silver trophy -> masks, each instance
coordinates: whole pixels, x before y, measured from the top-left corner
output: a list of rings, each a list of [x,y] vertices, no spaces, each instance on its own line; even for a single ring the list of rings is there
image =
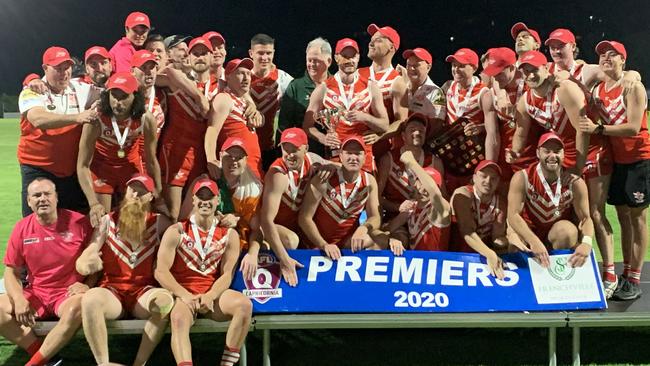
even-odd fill
[[[325,133],[329,134],[332,133],[336,134],[336,127],[343,117],[343,111],[338,108],[334,107],[335,108],[325,108],[319,111],[317,115],[317,123],[325,129]],[[338,156],[339,150],[326,147],[329,153],[329,158]]]

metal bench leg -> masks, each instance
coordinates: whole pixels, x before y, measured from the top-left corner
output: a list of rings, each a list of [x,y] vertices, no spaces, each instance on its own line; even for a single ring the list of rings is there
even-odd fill
[[[572,348],[572,357],[573,361],[572,365],[575,366],[579,366],[581,365],[580,354],[580,328],[578,327],[574,327],[573,330],[573,334],[572,339],[573,337]]]
[[[556,349],[556,328],[554,327],[550,327],[549,330],[548,338],[549,356],[549,366],[556,366],[557,364]]]
[[[265,329],[264,331],[263,329],[263,366],[271,366],[270,354],[270,350],[271,334],[269,329]]]
[[[240,363],[239,361],[240,366],[247,366],[247,351],[246,344],[245,341],[241,348],[240,353]]]

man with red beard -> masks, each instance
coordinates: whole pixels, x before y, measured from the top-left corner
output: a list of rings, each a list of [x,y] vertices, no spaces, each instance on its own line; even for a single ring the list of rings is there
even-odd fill
[[[318,86],[311,95],[309,105],[303,123],[303,127],[312,137],[331,150],[331,159],[338,162],[341,141],[356,136],[365,140],[365,136],[370,133],[384,134],[388,127],[388,120],[381,93],[376,83],[364,79],[359,76],[357,70],[359,59],[359,48],[357,42],[346,37],[337,42],[335,50],[335,59],[339,69],[337,73]],[[365,152],[363,169],[371,173],[376,169],[373,152],[371,145],[364,144]],[[322,133],[316,126],[317,121],[325,125],[326,133]]]
[[[366,29],[371,38],[369,45],[368,56],[372,61],[372,66],[359,68],[359,78],[374,81],[380,90],[388,118],[389,125],[405,120],[409,114],[405,100],[406,92],[406,82],[392,64],[392,60],[400,45],[400,37],[396,30],[389,26],[380,27],[371,23]],[[374,131],[369,131],[364,139],[367,145],[372,145],[374,154],[379,158],[391,149],[390,135],[380,134]],[[401,142],[395,144],[401,145]]]
[[[204,139],[205,152],[208,163],[208,171],[213,178],[220,178],[221,163],[217,156],[217,151],[221,151],[223,145],[228,138],[238,138],[244,142],[248,158],[248,163],[252,171],[258,178],[262,178],[262,157],[258,138],[257,129],[264,123],[264,119],[260,112],[256,110],[252,115],[247,115],[246,110],[250,102],[246,97],[251,87],[251,74],[254,64],[252,59],[234,59],[229,61],[224,71],[226,78],[226,88],[214,98],[207,128]]]
[[[225,61],[227,54],[226,46],[226,42],[223,36],[218,32],[212,31],[208,31],[202,37],[209,40],[212,46],[213,51],[212,62],[210,66],[210,70],[212,75],[215,79],[219,80],[224,83],[226,82],[224,68]]]
[[[564,156],[564,144],[560,136],[550,131],[541,136],[537,144],[537,152],[538,162],[531,165],[526,169],[516,172],[512,179],[509,191],[507,220],[512,229],[509,239],[510,243],[523,243],[517,247],[531,252],[544,268],[550,266],[548,249],[576,249],[567,262],[573,267],[580,267],[585,263],[592,250],[594,227],[590,216],[586,183],[580,178],[576,178],[562,168]],[[578,221],[572,222],[574,215]]]
[[[80,185],[90,205],[90,217],[93,228],[98,225],[101,217],[111,209],[112,194],[123,193],[126,183],[132,175],[138,172],[141,165],[141,158],[135,141],[142,135],[144,136],[146,169],[156,182],[156,193],[161,192],[160,169],[156,156],[156,124],[153,116],[144,110],[144,97],[138,91],[138,80],[129,72],[119,72],[109,78],[106,91],[102,92],[100,111],[100,123],[84,125],[79,145],[79,153],[77,161],[77,169]]]
[[[364,142],[360,136],[352,136],[342,142],[340,156],[342,165],[328,180],[322,180],[318,177],[313,178],[304,199],[298,218],[300,227],[304,233],[312,248],[322,249],[326,255],[333,260],[338,260],[341,256],[340,249],[347,248],[354,252],[366,249],[380,249],[371,239],[370,234],[380,226],[380,212],[377,183],[374,177],[363,169],[366,147]],[[364,224],[359,225],[359,216],[364,209],[368,217]]]
[[[522,55],[526,52],[534,50],[539,50],[542,43],[539,34],[536,30],[529,28],[525,23],[521,22],[516,22],[511,28],[510,34],[515,42],[515,50],[518,56]]]
[[[487,65],[482,73],[492,78],[491,82],[494,106],[498,120],[498,126],[500,141],[500,148],[497,162],[500,168],[504,192],[507,192],[509,182],[514,172],[525,168],[536,160],[534,146],[529,145],[525,147],[517,160],[511,164],[506,162],[506,151],[512,149],[512,141],[516,126],[515,113],[515,107],[522,96],[528,89],[522,73],[516,67],[517,60],[516,55],[510,48],[491,48],[487,54]],[[529,130],[531,134],[527,141],[536,141],[539,135],[539,128],[535,126]]]
[[[167,324],[167,318],[173,306],[174,301],[172,295],[166,290],[158,288],[154,276],[154,265],[161,235],[171,223],[165,216],[152,213],[151,208],[155,186],[153,179],[145,175],[135,175],[127,183],[126,193],[118,211],[114,211],[102,218],[102,224],[96,230],[90,243],[76,262],[76,268],[79,273],[86,276],[101,271],[101,277],[97,287],[86,292],[82,299],[82,314],[84,334],[98,365],[109,364],[109,352],[106,321],[117,319],[125,315],[146,320],[140,345],[133,365],[144,365],[147,361],[164,334]]]
[[[254,64],[251,75],[251,79],[250,94],[258,109],[264,117],[264,124],[258,130],[260,148],[263,153],[262,156],[263,160],[262,165],[265,168],[269,166],[277,156],[274,150],[275,144],[275,135],[277,128],[275,120],[276,115],[279,109],[281,100],[289,84],[294,79],[289,74],[277,68],[273,62],[275,50],[275,40],[268,35],[259,33],[252,37],[248,56],[252,59]]]
[[[130,69],[130,62],[132,57],[136,50],[141,49],[144,45],[151,27],[149,17],[145,14],[141,12],[132,12],[127,17],[125,21],[125,37],[116,42],[114,46],[109,51],[113,58],[115,65],[114,72],[129,71]]]
[[[493,107],[493,98],[487,87],[474,74],[478,67],[479,57],[472,49],[461,48],[452,55],[446,57],[446,61],[451,63],[451,69],[453,80],[446,93],[447,113],[446,123],[450,127],[464,119],[468,122],[464,127],[464,135],[469,136],[486,136],[483,142],[485,158],[489,160],[498,160],[500,144],[496,114]],[[471,172],[463,176],[452,174],[451,169],[447,169],[446,179],[447,187],[451,192],[460,186],[467,184],[471,176]]]
[[[418,162],[421,166],[435,168],[439,173],[443,171],[442,161],[423,148],[426,140],[428,119],[424,115],[418,114],[412,114],[401,126],[401,138],[404,143],[402,147],[395,147],[381,158],[377,176],[381,206],[384,211],[384,218],[389,219],[397,215],[402,202],[411,199],[415,191],[415,177],[406,168],[399,158],[406,151],[411,151]]]
[[[451,245],[458,245],[457,251],[469,252],[474,251],[486,257],[491,274],[500,279],[504,278],[503,264],[497,253],[505,253],[508,248],[508,242],[506,236],[506,211],[507,203],[497,191],[502,178],[502,169],[496,162],[489,160],[483,160],[476,168],[472,179],[472,183],[456,189],[451,199],[453,214],[452,220],[453,224]]]
[[[580,118],[584,116],[587,103],[586,97],[578,84],[568,80],[556,84],[549,73],[546,57],[538,51],[529,51],[520,58],[519,69],[523,72],[526,83],[530,88],[519,101],[517,105],[517,125],[512,145],[512,150],[506,153],[506,159],[518,158],[526,143],[530,144],[530,126],[536,125],[556,133],[562,138],[565,146],[563,164],[568,171],[578,176],[583,176],[587,183],[589,198],[588,202],[599,248],[603,259],[603,267],[613,266],[613,245],[611,227],[605,215],[605,196],[602,192],[607,191],[612,170],[611,152],[607,140],[599,135],[592,136],[579,130]],[[617,283],[608,281],[604,285],[608,290],[615,287]]]
[[[303,130],[298,128],[288,128],[283,131],[280,142],[282,157],[277,159],[270,167],[265,177],[265,183],[260,214],[261,227],[264,234],[264,239],[270,244],[271,248],[280,261],[282,275],[289,285],[294,287],[297,283],[296,268],[303,266],[288,255],[286,249],[295,249],[299,246],[300,234],[297,218],[311,178],[324,162],[321,157],[308,151],[308,141],[307,136]],[[320,179],[327,179],[332,170],[321,170]]]
[[[239,253],[239,237],[235,230],[219,226],[215,213],[219,200],[219,190],[215,182],[208,179],[202,179],[197,181],[192,189],[193,197],[193,209],[190,218],[168,228],[164,235],[158,252],[155,276],[159,283],[177,298],[170,316],[172,333],[171,348],[178,366],[192,366],[192,351],[189,332],[195,318],[199,315],[218,321],[230,321],[220,365],[229,366],[236,364],[240,356],[239,351],[244,342],[249,329],[252,316],[252,303],[242,293],[229,289],[232,282]]]
[[[202,115],[202,107],[183,91],[177,91],[167,99],[168,115],[165,131],[162,135],[159,150],[159,158],[164,185],[165,199],[173,219],[177,220],[182,200],[182,191],[187,182],[192,182],[194,178],[206,171],[206,157],[204,147],[204,138],[208,124],[209,114],[213,113],[212,106],[207,119]],[[217,81],[210,76],[210,65],[212,61],[212,45],[206,38],[199,37],[190,41],[190,63],[195,76],[194,88],[199,90],[206,99],[212,100],[218,89]]]

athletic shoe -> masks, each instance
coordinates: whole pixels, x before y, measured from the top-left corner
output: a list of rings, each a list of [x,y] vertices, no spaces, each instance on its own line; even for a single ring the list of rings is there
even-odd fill
[[[625,301],[634,300],[640,298],[642,294],[642,290],[640,288],[639,284],[633,283],[626,279],[625,281],[619,290],[615,291],[613,298],[619,300]]]
[[[604,292],[606,299],[610,299],[619,286],[619,282],[617,277],[614,281],[610,281],[604,280],[603,282],[603,286]]]

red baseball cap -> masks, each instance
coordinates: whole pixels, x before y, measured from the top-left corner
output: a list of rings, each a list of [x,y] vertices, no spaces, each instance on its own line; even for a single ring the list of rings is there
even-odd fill
[[[148,192],[152,192],[152,194],[155,190],[155,183],[153,179],[148,175],[144,174],[135,174],[127,181],[126,185],[128,186],[136,182],[141,184],[146,188]]]
[[[341,144],[341,149],[344,149],[345,145],[351,142],[356,142],[361,145],[361,146],[364,150],[366,149],[366,145],[364,141],[361,137],[357,136],[351,136],[344,140]]]
[[[423,168],[426,173],[430,176],[432,177],[436,184],[440,187],[442,183],[442,177],[439,171],[434,168],[430,166],[427,166]]]
[[[564,143],[560,136],[555,133],[556,132],[550,131],[545,133],[539,138],[537,146],[539,147],[551,140],[554,140],[559,141],[563,148],[564,148]]]
[[[112,59],[111,55],[110,54],[106,49],[106,48],[99,46],[94,46],[86,50],[84,57],[84,62],[87,62],[90,57],[96,55],[101,57],[105,59]]]
[[[211,41],[213,37],[214,38],[217,38],[221,43],[225,44],[226,42],[224,38],[219,32],[213,31],[209,31],[209,32],[204,33],[202,37],[206,39]]]
[[[417,47],[419,48],[409,49],[407,50],[402,53],[403,58],[406,60],[412,56],[415,56],[421,60],[422,60],[428,63],[428,64],[432,64],[433,59],[431,55],[426,49]]]
[[[195,47],[199,45],[203,45],[205,47],[211,52],[213,51],[212,45],[209,39],[207,38],[201,37],[197,37],[193,39],[189,42],[188,48],[188,52],[192,52],[190,51]]]
[[[131,12],[127,17],[125,21],[125,26],[129,28],[133,28],[135,26],[139,25],[143,25],[147,27],[147,28],[151,28],[150,23],[149,17],[144,13],[140,12]]]
[[[456,61],[457,62],[464,65],[469,64],[478,69],[479,58],[477,54],[472,50],[468,48],[461,48],[452,55],[447,56],[445,60],[448,62]]]
[[[599,55],[606,52],[608,49],[612,49],[623,57],[625,60],[627,57],[626,49],[622,43],[616,41],[612,41],[604,40],[597,44],[595,49],[597,54]]]
[[[565,44],[568,43],[576,43],[576,40],[574,35],[571,31],[567,29],[559,28],[550,33],[549,37],[548,38],[543,44],[548,45],[551,40],[557,40]]]
[[[537,68],[546,65],[548,61],[545,55],[538,51],[533,50],[525,52],[520,58],[519,61],[519,68],[525,64],[528,64]]]
[[[537,31],[534,30],[527,27],[525,23],[521,22],[518,22],[513,25],[511,29],[511,35],[513,39],[517,39],[516,38],[520,32],[525,31],[529,33],[540,45],[541,43],[541,39]]]
[[[389,39],[393,44],[396,50],[399,49],[400,43],[400,37],[396,30],[389,26],[380,27],[373,23],[367,27],[367,31],[371,36],[378,32],[382,35]]]
[[[221,152],[227,151],[229,149],[233,147],[238,147],[240,148],[248,155],[245,145],[244,141],[240,138],[236,137],[228,137],[224,142],[221,148]]]
[[[290,128],[284,130],[281,135],[280,144],[289,143],[297,147],[308,144],[308,139],[306,134],[303,129],[294,127]]]
[[[115,89],[119,89],[128,94],[134,93],[138,88],[139,84],[136,78],[129,72],[117,72],[111,76],[108,80],[106,84],[106,90]]]
[[[335,49],[335,54],[340,54],[345,48],[350,47],[359,52],[359,47],[356,41],[350,38],[344,38],[337,41]]]
[[[248,58],[243,58],[245,59],[233,59],[227,63],[227,64],[225,68],[225,74],[227,75],[233,72],[239,68],[239,67],[243,67],[249,70],[252,70],[254,64],[253,63],[252,59]]]
[[[495,161],[491,160],[482,160],[476,167],[474,171],[474,173],[476,173],[490,167],[494,168],[498,173],[500,177],[502,174],[502,170],[501,168]]]
[[[48,48],[44,53],[42,59],[44,65],[57,66],[64,62],[68,61],[73,63],[69,53],[66,49],[61,47],[54,46]]]
[[[212,194],[216,196],[219,196],[219,189],[215,181],[212,180],[208,178],[203,178],[198,180],[197,180],[193,187],[192,191],[193,195],[196,195],[199,190],[203,188],[205,188],[209,189]]]
[[[157,64],[157,59],[155,55],[151,52],[147,50],[139,50],[134,53],[134,54],[131,59],[130,63],[131,67],[138,67],[138,68],[145,64],[147,62],[151,61]]]
[[[516,64],[517,58],[516,53],[509,48],[505,47],[501,47],[497,48],[493,48],[488,51],[488,65],[483,71],[483,73],[489,76],[494,76],[502,72],[506,67],[511,66]]]

